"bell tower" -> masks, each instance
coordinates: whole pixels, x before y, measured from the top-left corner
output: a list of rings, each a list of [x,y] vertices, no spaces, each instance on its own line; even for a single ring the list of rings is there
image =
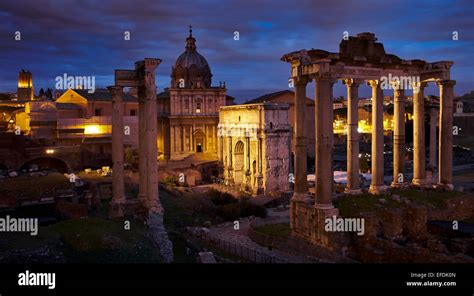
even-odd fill
[[[34,100],[34,92],[32,78],[32,74],[30,71],[26,71],[22,69],[19,73],[17,96],[18,100]]]

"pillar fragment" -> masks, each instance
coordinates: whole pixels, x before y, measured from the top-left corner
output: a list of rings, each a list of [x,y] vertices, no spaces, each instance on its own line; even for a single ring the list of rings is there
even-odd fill
[[[124,114],[123,97],[123,88],[118,86],[108,87],[112,97],[112,156],[113,166],[112,181],[113,193],[111,205],[112,207],[111,216],[115,217],[119,217],[123,215],[123,209],[120,207],[125,203],[124,178],[124,170],[123,166],[124,158],[124,131],[123,118]]]
[[[147,139],[146,130],[146,123],[145,100],[145,88],[141,84],[138,88],[138,101],[139,107],[138,111],[139,115],[138,122],[138,147],[139,181],[139,190],[138,197],[142,202],[142,204],[146,204],[147,192],[146,186],[147,182],[147,152],[146,143]]]

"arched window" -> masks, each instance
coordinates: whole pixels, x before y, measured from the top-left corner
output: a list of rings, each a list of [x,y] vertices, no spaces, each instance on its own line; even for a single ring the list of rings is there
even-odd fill
[[[196,113],[201,113],[201,103],[197,103],[196,106]]]

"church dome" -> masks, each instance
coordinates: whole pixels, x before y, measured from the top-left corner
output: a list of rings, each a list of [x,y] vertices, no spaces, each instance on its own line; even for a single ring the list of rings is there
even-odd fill
[[[210,88],[211,84],[212,76],[210,68],[205,58],[197,52],[195,44],[196,40],[192,35],[192,30],[190,29],[189,36],[186,40],[185,52],[179,56],[172,68],[172,72],[171,79],[172,77],[171,87],[176,88]]]

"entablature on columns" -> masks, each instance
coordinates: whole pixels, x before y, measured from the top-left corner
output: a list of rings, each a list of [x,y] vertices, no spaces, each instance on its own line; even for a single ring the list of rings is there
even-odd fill
[[[378,80],[382,77],[405,76],[418,76],[420,81],[429,81],[450,80],[450,72],[453,62],[447,61],[429,62],[417,59],[409,60],[402,59],[395,55],[386,53],[383,47],[383,44],[375,42],[377,39],[373,33],[361,33],[354,37],[349,37],[350,41],[344,40],[341,41],[339,53],[333,53],[319,49],[303,50],[292,52],[284,55],[280,60],[291,63],[291,77],[299,77],[303,76],[313,78],[319,75],[328,75],[336,79],[340,79],[351,78],[365,80]]]
[[[337,65],[333,65],[317,62],[313,64],[301,66],[302,69],[299,77],[304,77],[308,81],[322,75],[330,76],[335,79],[343,79],[352,78],[358,80],[378,80],[382,77],[412,77],[417,76],[422,81],[428,82],[430,81],[449,80],[450,75],[449,70],[444,70],[434,69],[430,70],[402,69],[379,68],[369,65],[360,67],[358,66],[350,66],[338,64]],[[292,71],[293,77],[297,77],[295,72],[300,72],[298,71]],[[296,85],[297,79],[293,78]]]

